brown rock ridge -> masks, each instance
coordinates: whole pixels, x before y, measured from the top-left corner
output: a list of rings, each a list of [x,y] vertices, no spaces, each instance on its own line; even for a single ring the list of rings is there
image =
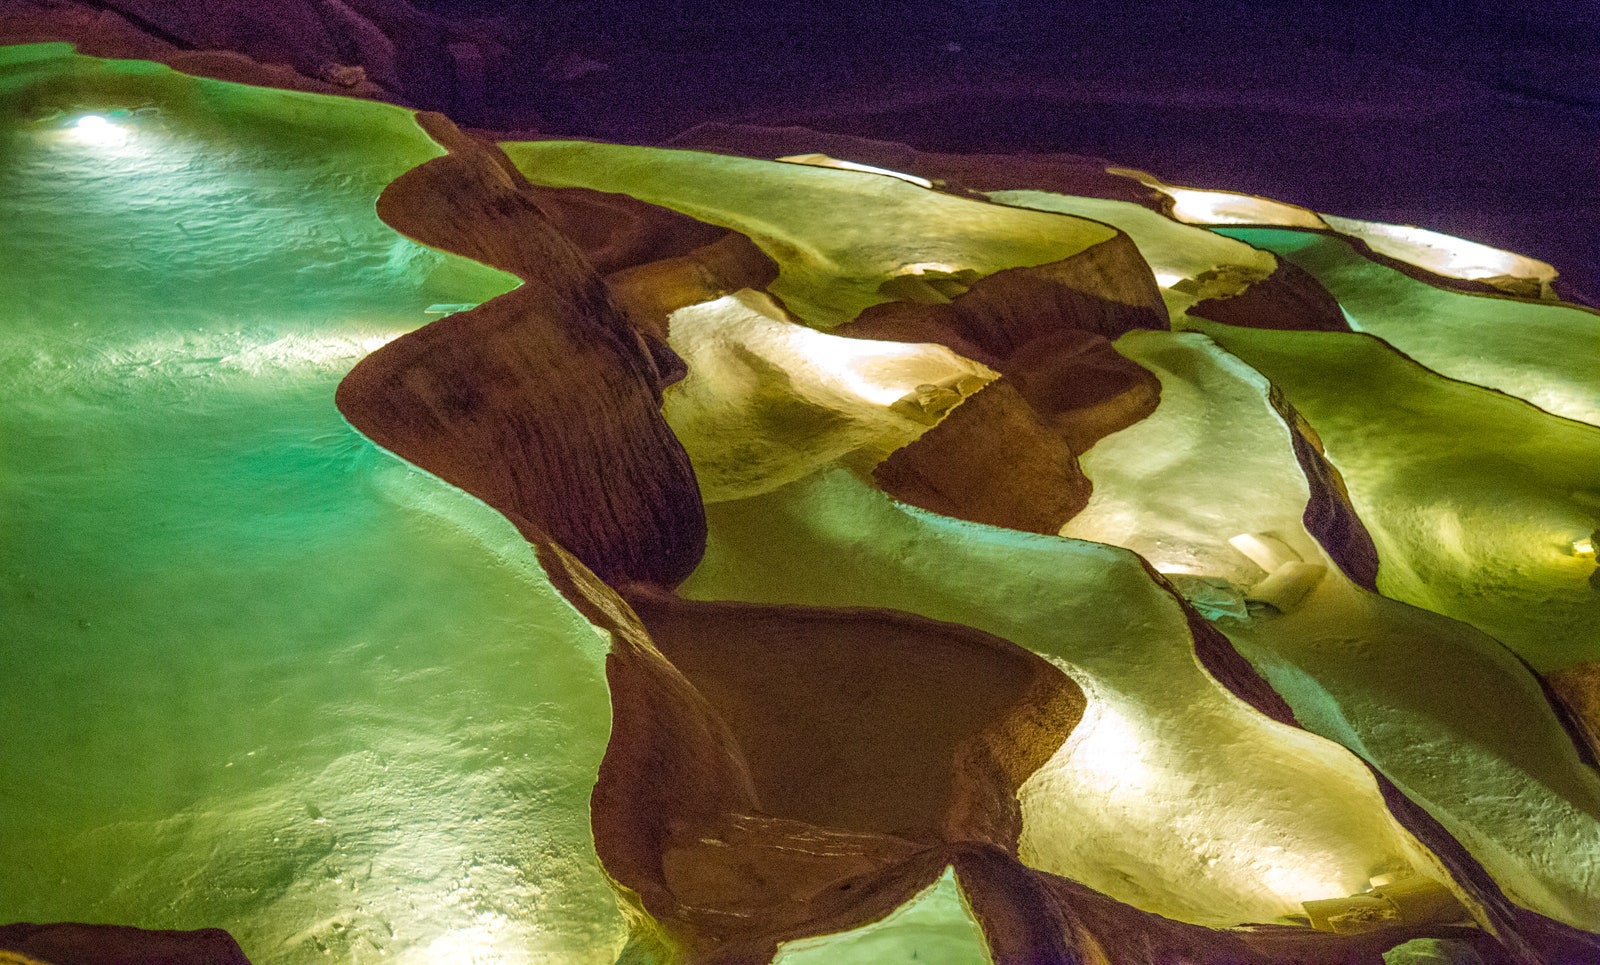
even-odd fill
[[[1425,809],[1404,795],[1390,780],[1373,771],[1388,808],[1398,821],[1438,858],[1455,883],[1462,888],[1470,900],[1474,919],[1499,943],[1498,957],[1489,961],[1503,961],[1521,965],[1580,965],[1600,961],[1600,935],[1584,932],[1522,908],[1510,901],[1479,862]]]
[[[1547,690],[1552,697],[1552,703],[1563,716],[1580,750],[1592,765],[1600,756],[1600,660],[1577,664],[1545,675],[1543,679]]]
[[[514,167],[491,145],[468,138],[438,115],[420,115],[420,123],[451,152],[415,168],[389,186],[378,200],[379,216],[405,235],[518,275],[525,283],[514,291],[397,339],[361,361],[339,386],[335,401],[348,420],[379,444],[483,499],[523,527],[536,522],[604,578],[622,584],[638,580],[673,586],[692,570],[703,548],[705,522],[690,462],[658,411],[662,372],[655,360],[676,358],[665,346],[635,332],[582,256],[541,213]]]
[[[1308,484],[1309,498],[1303,517],[1307,532],[1320,543],[1344,574],[1359,586],[1376,594],[1379,559],[1374,542],[1354,509],[1342,477],[1325,455],[1321,440],[1314,429],[1280,392],[1275,385],[1268,392],[1269,402],[1289,430],[1295,455]]]
[[[250,965],[248,960],[235,940],[225,931],[215,928],[192,930],[149,930],[125,926],[70,923],[40,924],[23,923],[0,926],[0,965]]]
[[[903,144],[819,131],[800,126],[769,127],[711,122],[698,125],[666,142],[668,146],[767,159],[817,152],[837,158],[919,176],[942,184],[940,188],[955,193],[980,194],[993,190],[1029,189],[1134,202],[1161,211],[1167,199],[1155,189],[1107,172],[1107,160],[1068,154],[1011,154],[977,155],[924,152]]]
[[[606,278],[613,300],[638,329],[665,342],[668,316],[675,310],[745,288],[764,290],[778,275],[778,265],[743,235],[628,196],[578,188],[553,188],[529,185],[532,198],[558,231],[580,250],[595,271]]]
[[[642,264],[616,272],[606,279],[615,301],[629,316],[637,327],[663,340],[667,339],[670,315],[674,311],[744,289],[764,290],[778,276],[778,265],[743,234],[728,231],[721,239],[682,255]]]
[[[976,840],[1014,848],[1021,829],[1015,791],[1064,741],[1083,713],[1084,698],[1078,686],[1039,656],[980,631],[892,611],[850,610],[689,601],[662,594],[633,593],[629,599],[657,647],[727,721],[746,754],[764,812],[774,817],[913,840]]]
[[[978,632],[892,612],[689,602],[651,589],[630,594],[638,613],[556,545],[537,543],[547,573],[591,621],[612,631],[615,645],[607,666],[615,710],[613,733],[591,811],[601,860],[637,914],[633,950],[687,963],[766,963],[782,940],[846,930],[885,916],[953,866],[997,964],[1193,962],[1197,965],[1265,965],[1288,962],[1380,964],[1383,950],[1417,935],[1456,937],[1475,945],[1491,965],[1513,962],[1483,932],[1451,926],[1405,927],[1352,936],[1273,926],[1221,931],[1166,920],[1115,901],[1074,882],[1027,868],[1015,858],[1015,789],[1075,721],[1082,704],[1077,688],[1038,658]],[[838,794],[819,794],[817,783],[837,778]]]
[[[582,188],[558,188],[528,185],[532,198],[561,234],[582,252],[593,269],[602,277],[649,262],[682,256],[731,234],[727,229],[702,222],[681,213],[628,196]]]
[[[1071,422],[1069,414],[1126,394],[1126,422],[1102,416],[1095,420],[1121,428],[1153,412],[1160,381],[1137,365],[1109,351],[1109,340],[1133,329],[1167,329],[1167,315],[1152,274],[1130,239],[1123,234],[1058,263],[1002,271],[972,282],[967,289],[944,302],[893,301],[870,307],[854,320],[833,330],[835,334],[887,340],[937,342],[1027,384],[1025,395],[1046,414]],[[1059,365],[1061,358],[1079,358],[1085,365]],[[1092,431],[1080,432],[1080,441],[1091,442]]]

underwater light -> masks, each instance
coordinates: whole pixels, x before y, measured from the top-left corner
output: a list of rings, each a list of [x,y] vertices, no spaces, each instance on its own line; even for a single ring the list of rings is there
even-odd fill
[[[70,130],[72,137],[79,142],[90,145],[111,147],[123,145],[128,140],[128,131],[120,125],[103,116],[91,114],[79,117]]]

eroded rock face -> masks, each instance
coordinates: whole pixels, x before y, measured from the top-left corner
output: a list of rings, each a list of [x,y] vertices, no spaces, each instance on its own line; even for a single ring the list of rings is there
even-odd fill
[[[1036,338],[1064,329],[1076,329],[1112,338],[1135,329],[1167,329],[1168,317],[1150,270],[1127,235],[1121,233],[1071,258],[1035,267],[1010,269],[984,278],[952,302],[956,331],[968,340],[998,354],[1011,355]]]
[[[731,231],[718,240],[682,255],[629,267],[607,277],[615,301],[638,326],[664,340],[669,339],[668,326],[671,314],[679,309],[706,302],[743,289],[763,290],[777,277],[778,265],[744,236]]]
[[[1110,341],[1092,333],[1068,329],[1034,339],[1006,359],[1001,366],[1043,420],[1054,427],[1075,453],[1085,452],[1103,437],[1139,421],[1155,410],[1160,398],[1160,383],[1149,371],[1117,352]]]
[[[871,307],[838,333],[868,338],[936,342],[993,367],[1007,377],[1008,385],[940,430],[892,457],[876,474],[888,490],[917,505],[969,519],[1039,532],[1054,532],[1086,502],[1089,487],[1074,459],[1101,437],[1145,417],[1159,401],[1159,382],[1149,373],[1115,352],[1107,339],[1128,330],[1165,328],[1165,312],[1148,272],[1127,237],[1122,234],[1075,257],[1049,265],[1005,271],[960,286],[952,299],[896,302]],[[996,440],[1016,432],[1034,444],[1009,448],[1005,442],[978,445],[979,424],[1007,427]],[[993,477],[1002,484],[979,497],[980,477],[999,466],[1013,467]],[[1054,441],[1037,430],[1042,426],[1052,430]]]
[[[1160,385],[1153,375],[1116,352],[1107,338],[1133,328],[1163,328],[1166,320],[1153,286],[1137,281],[1150,271],[1133,272],[1134,282],[1119,281],[1132,242],[1120,235],[1065,262],[1028,269],[1013,269],[957,286],[954,298],[897,301],[872,307],[837,332],[863,338],[935,342],[993,367],[1007,378],[959,407],[939,426],[877,467],[875,477],[888,492],[914,505],[960,518],[1033,532],[1054,533],[1086,504],[1090,487],[1075,458],[1104,436],[1140,420],[1158,405]]]
[[[974,630],[895,613],[699,602],[663,596],[635,597],[632,602],[659,649],[728,722],[745,753],[762,810],[771,816],[857,832],[887,834],[912,840],[983,840],[1013,848],[1019,832],[1014,788],[1063,742],[1082,713],[1083,696],[1077,685],[1036,655]]]
[[[534,200],[564,237],[579,248],[595,271],[604,276],[655,261],[683,256],[723,238],[729,231],[624,195],[577,188],[546,188],[526,186]]]
[[[1379,563],[1378,553],[1372,539],[1350,502],[1349,493],[1339,472],[1327,459],[1320,439],[1310,425],[1278,391],[1269,392],[1269,401],[1289,428],[1295,456],[1305,475],[1311,494],[1303,516],[1307,531],[1316,539],[1352,581],[1369,591],[1376,592]]]

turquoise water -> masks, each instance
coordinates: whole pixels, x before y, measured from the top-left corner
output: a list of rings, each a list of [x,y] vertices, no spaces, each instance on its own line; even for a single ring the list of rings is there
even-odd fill
[[[513,527],[481,503],[377,449],[344,422],[332,404],[336,383],[367,350],[428,321],[430,304],[479,302],[509,288],[513,279],[403,240],[376,219],[372,204],[385,183],[438,152],[402,109],[188,78],[151,64],[92,60],[55,45],[0,50],[0,549],[0,747],[0,921],[71,920],[229,929],[256,962],[345,961],[613,961],[624,929],[592,849],[587,801],[610,728],[601,639],[551,588]]]

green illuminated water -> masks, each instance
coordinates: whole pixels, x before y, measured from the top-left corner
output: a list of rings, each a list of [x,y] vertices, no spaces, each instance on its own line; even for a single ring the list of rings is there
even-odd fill
[[[437,152],[402,109],[188,78],[147,63],[94,61],[53,45],[0,50],[0,564],[0,921],[65,920],[229,929],[256,962],[343,961],[613,961],[624,929],[592,849],[587,802],[610,726],[600,637],[553,592],[514,529],[485,505],[383,453],[343,422],[332,404],[336,382],[372,346],[428,322],[427,305],[481,301],[509,288],[513,279],[402,240],[373,214],[381,186]],[[86,112],[110,123],[79,125]]]
[[[879,921],[840,934],[782,944],[772,965],[913,965],[917,963],[937,963],[941,965],[991,965],[992,961],[979,925],[966,906],[953,870],[947,868],[943,875],[914,898]]]
[[[1269,378],[1314,426],[1348,486],[1353,505],[1372,536],[1381,562],[1377,585],[1385,595],[1467,622],[1499,639],[1538,671],[1547,672],[1596,659],[1600,627],[1600,594],[1591,583],[1594,560],[1574,553],[1572,544],[1600,527],[1600,429],[1551,415],[1508,395],[1440,377],[1368,334],[1268,331],[1194,320],[1190,323]]]
[[[1428,284],[1361,255],[1344,239],[1316,233],[1277,229],[1226,227],[1217,232],[1275,252],[1310,272],[1338,299],[1354,329],[1374,334],[1441,375],[1506,392],[1561,416],[1600,425],[1600,315],[1573,305],[1468,294]]]

